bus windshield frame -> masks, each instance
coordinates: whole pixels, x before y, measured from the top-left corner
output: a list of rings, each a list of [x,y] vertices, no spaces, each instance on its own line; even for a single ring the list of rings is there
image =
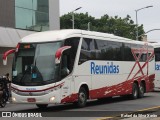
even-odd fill
[[[12,80],[13,84],[15,84],[23,86],[40,86],[53,83],[60,81],[60,64],[55,64],[55,54],[58,49],[63,46],[63,41],[55,41],[57,42],[30,43],[21,43],[19,47],[17,52],[15,52],[12,69]]]

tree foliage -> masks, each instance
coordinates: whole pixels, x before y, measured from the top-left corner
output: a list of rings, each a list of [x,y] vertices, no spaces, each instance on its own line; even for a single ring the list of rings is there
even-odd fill
[[[133,39],[135,40],[136,38],[136,25],[129,15],[128,15],[124,18],[123,18],[116,16],[112,17],[107,15],[107,14],[98,19],[89,15],[87,14],[89,13],[74,13],[75,19],[75,29],[79,29],[86,30],[88,29],[88,24],[90,21],[90,30],[92,31],[96,31],[101,32],[108,33],[123,37]],[[73,14],[69,13],[64,15],[60,18],[61,25],[61,29],[72,29],[72,15]],[[139,35],[143,34],[144,32],[143,25],[139,25],[141,26],[138,26],[138,31]],[[140,41],[140,38],[139,39]]]

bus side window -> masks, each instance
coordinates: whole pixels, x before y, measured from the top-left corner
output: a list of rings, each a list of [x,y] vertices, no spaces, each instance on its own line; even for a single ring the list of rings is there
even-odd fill
[[[123,47],[122,49],[122,44],[121,42],[117,42],[102,40],[95,40],[96,54],[96,60],[109,60],[118,61],[122,61],[124,55],[122,53]]]
[[[155,48],[155,59],[156,63],[158,61],[160,61],[160,51],[159,53],[160,48]]]
[[[93,39],[85,38],[84,38],[82,42],[81,51],[78,65],[79,65],[89,60],[94,60],[96,55],[95,50],[95,45],[93,44],[95,44]]]
[[[130,43],[125,43],[124,46],[124,61],[135,61],[134,57],[131,50],[132,47]]]
[[[66,57],[67,62],[67,66],[70,72],[71,73],[73,69],[75,61],[76,53],[77,55],[77,50],[79,43],[80,38],[76,37],[72,38],[69,38],[65,40],[64,45],[65,46],[70,46],[72,47],[68,50],[70,51],[66,50],[69,52],[65,55],[67,55],[67,59]]]

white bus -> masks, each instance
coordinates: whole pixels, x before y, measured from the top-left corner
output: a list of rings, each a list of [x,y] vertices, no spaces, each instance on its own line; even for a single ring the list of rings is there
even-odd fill
[[[160,43],[152,43],[154,47],[155,57],[155,81],[154,82],[155,86],[154,90],[156,91],[160,91]]]
[[[81,30],[60,30],[58,31],[50,31],[33,34],[23,38],[19,43],[15,49],[5,52],[3,58],[4,64],[7,64],[7,56],[12,53],[14,53],[14,57],[12,71],[12,99],[13,103],[35,103],[39,108],[47,107],[48,104],[67,103],[76,103],[80,107],[84,107],[88,99],[101,99],[114,96],[128,95],[134,99],[138,98],[142,98],[145,92],[153,91],[154,85],[153,81],[155,77],[154,70],[154,49],[151,44],[132,40],[108,34]]]

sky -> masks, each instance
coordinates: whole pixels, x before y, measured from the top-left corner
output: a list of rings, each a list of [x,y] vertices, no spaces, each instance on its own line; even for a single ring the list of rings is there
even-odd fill
[[[75,12],[78,13],[84,13],[88,12],[88,14],[96,18],[99,18],[104,15],[107,14],[110,16],[114,16],[118,15],[118,16],[123,18],[127,16],[127,14],[130,15],[132,20],[136,23],[136,14],[135,10],[148,6],[150,6],[152,5],[153,7],[143,9],[137,12],[138,18],[138,25],[143,24],[145,32],[146,32],[153,29],[160,29],[160,0],[60,0],[60,16],[72,11],[79,7],[83,7],[77,11]],[[155,30],[153,31],[148,33],[147,36],[149,41],[155,41],[160,42],[160,30]]]

